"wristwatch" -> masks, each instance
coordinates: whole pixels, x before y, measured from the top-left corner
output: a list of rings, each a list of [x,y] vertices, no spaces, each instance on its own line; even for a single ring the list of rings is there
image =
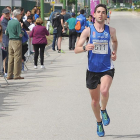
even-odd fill
[[[85,45],[84,47],[83,45],[83,50],[86,51]]]

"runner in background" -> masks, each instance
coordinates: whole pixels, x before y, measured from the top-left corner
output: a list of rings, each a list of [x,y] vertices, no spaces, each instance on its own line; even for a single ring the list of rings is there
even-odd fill
[[[87,23],[87,27],[90,27],[88,26],[93,25],[93,19],[92,15],[89,15],[88,20],[86,23]]]

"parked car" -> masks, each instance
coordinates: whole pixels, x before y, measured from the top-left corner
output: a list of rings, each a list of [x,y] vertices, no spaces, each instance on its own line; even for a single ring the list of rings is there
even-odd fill
[[[52,21],[55,16],[56,10],[54,13],[53,11],[50,15],[49,19],[47,19],[47,22],[46,27],[50,34],[52,35],[53,33]],[[66,15],[64,15],[64,22],[68,20],[70,17],[71,19],[71,13],[67,12],[66,11]],[[68,32],[67,28],[65,28],[65,32],[64,36],[68,36],[69,34],[69,30]],[[59,12],[58,10],[57,12]],[[65,25],[64,24],[64,26],[65,26]]]

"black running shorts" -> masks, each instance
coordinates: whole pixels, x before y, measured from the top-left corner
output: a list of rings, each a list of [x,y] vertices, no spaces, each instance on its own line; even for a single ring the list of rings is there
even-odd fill
[[[62,37],[63,36],[62,31],[62,27],[58,27],[57,30],[57,37]]]
[[[98,85],[99,84],[102,82],[100,80],[102,79],[100,78],[106,75],[108,75],[112,77],[112,79],[113,79],[115,71],[115,69],[113,69],[103,72],[99,73],[93,72],[91,72],[87,70],[86,77],[86,85],[88,89],[96,89]]]

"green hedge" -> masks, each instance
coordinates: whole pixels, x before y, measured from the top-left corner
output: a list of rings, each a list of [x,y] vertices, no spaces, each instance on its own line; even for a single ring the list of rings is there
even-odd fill
[[[114,9],[114,11],[132,11],[132,9],[122,8],[117,8],[119,9]]]

